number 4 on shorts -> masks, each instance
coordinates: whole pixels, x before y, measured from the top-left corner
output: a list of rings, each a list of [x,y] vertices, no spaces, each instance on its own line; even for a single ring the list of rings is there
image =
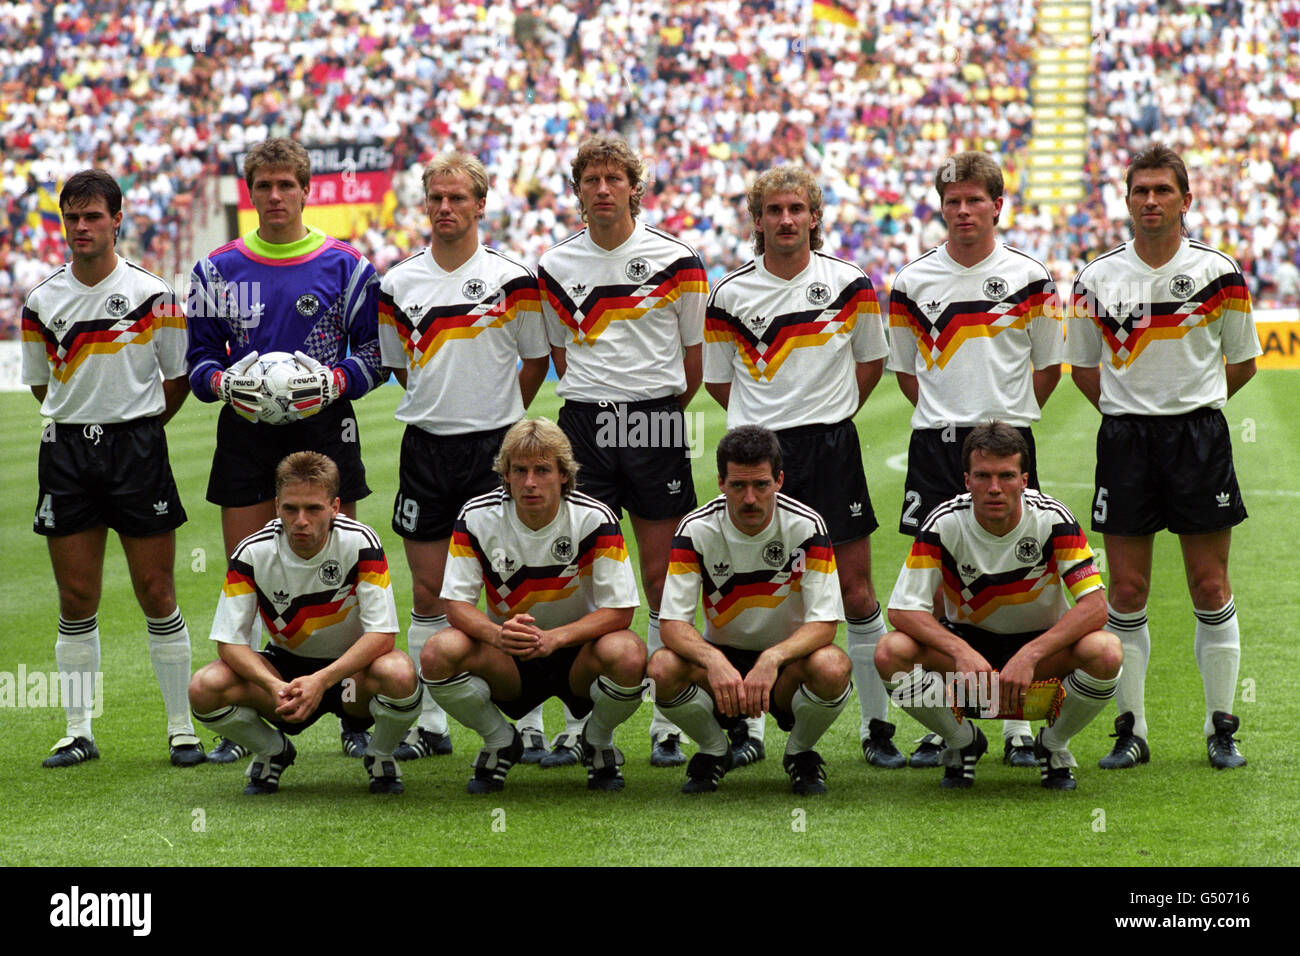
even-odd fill
[[[55,527],[55,518],[52,503],[52,495],[46,493],[37,511],[37,520],[47,528],[52,529]]]

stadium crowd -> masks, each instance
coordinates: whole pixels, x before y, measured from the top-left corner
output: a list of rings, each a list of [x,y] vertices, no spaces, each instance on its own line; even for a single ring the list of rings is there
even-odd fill
[[[1087,202],[1055,211],[1022,208],[1017,201],[1033,119],[1028,87],[1036,35],[1034,0],[872,0],[860,3],[861,33],[811,22],[807,0],[764,0],[397,3],[366,0],[186,0],[182,1],[6,3],[0,20],[0,337],[15,337],[23,294],[64,257],[55,201],[40,188],[91,164],[110,169],[127,193],[121,251],[162,275],[177,275],[189,267],[194,224],[215,212],[215,174],[231,171],[231,154],[271,135],[291,134],[308,144],[378,139],[393,151],[397,204],[394,223],[371,222],[354,241],[382,272],[425,241],[427,218],[419,205],[421,163],[451,143],[483,158],[494,176],[484,234],[528,263],[580,225],[564,184],[568,163],[581,136],[600,130],[620,131],[654,164],[643,217],[697,247],[714,280],[751,256],[743,191],[756,172],[784,159],[812,166],[827,192],[826,251],[861,265],[882,289],[901,265],[944,237],[931,183],[938,160],[963,147],[995,153],[1007,174],[1010,211],[1004,238],[1045,262],[1060,279],[1126,236],[1120,169],[1153,138],[1182,151],[1192,169],[1195,200],[1187,224],[1192,233],[1238,257],[1258,304],[1295,304],[1300,287],[1300,131],[1293,115],[1300,96],[1300,4],[1295,0],[1196,2],[1172,0],[1094,0]]]

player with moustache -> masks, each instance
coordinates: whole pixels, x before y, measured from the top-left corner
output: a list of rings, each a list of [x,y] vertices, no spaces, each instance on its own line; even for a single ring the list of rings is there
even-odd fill
[[[886,627],[871,581],[869,536],[878,526],[867,487],[858,435],[853,419],[881,377],[888,350],[874,288],[860,268],[820,252],[824,196],[813,175],[801,166],[781,165],[759,175],[748,192],[748,207],[754,226],[755,259],[717,282],[707,304],[704,355],[704,387],[727,411],[728,428],[750,423],[774,430],[781,445],[785,470],[782,493],[808,505],[824,518],[831,532],[847,621],[846,641],[861,706],[860,740],[867,762],[892,769],[907,762],[893,743],[894,724],[887,722],[889,699],[874,669],[874,649]],[[763,721],[752,720],[733,743],[733,762],[740,767],[764,756]]]
[[[729,430],[716,452],[720,496],[684,518],[675,536],[663,603],[663,648],[653,654],[647,669],[660,708],[696,741],[700,751],[689,760],[683,794],[712,793],[733,764],[727,731],[745,718],[771,714],[789,735],[782,763],[796,795],[813,795],[827,792],[825,763],[814,747],[846,705],[852,688],[850,658],[832,643],[843,613],[834,552],[826,525],[812,508],[782,495],[783,459],[779,441],[771,431],[754,425]],[[703,600],[705,623],[703,634],[694,627],[697,605]]]

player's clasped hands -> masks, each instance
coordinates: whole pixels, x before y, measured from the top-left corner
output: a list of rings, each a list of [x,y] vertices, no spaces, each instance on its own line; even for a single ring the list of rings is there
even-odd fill
[[[326,688],[312,675],[305,675],[283,685],[277,693],[276,713],[285,721],[295,723],[305,720],[318,708]]]
[[[519,614],[510,618],[499,628],[499,646],[506,654],[524,659],[548,656],[554,649],[554,643],[545,631],[535,626],[535,618],[527,614]]]

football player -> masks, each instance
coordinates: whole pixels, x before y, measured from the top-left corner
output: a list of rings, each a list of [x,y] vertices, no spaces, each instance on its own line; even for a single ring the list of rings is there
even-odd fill
[[[206,759],[184,700],[191,659],[189,632],[176,602],[173,572],[176,528],[187,520],[170,468],[164,426],[190,393],[184,370],[185,320],[167,283],[116,254],[116,241],[122,218],[122,191],[111,175],[93,168],[70,176],[58,200],[71,259],[29,292],[22,311],[22,375],[49,420],[40,444],[35,532],[46,537],[59,598],[60,611],[55,652],[58,669],[74,699],[64,701],[67,729],[43,764],[48,767],[71,766],[100,756],[91,727],[100,661],[99,607],[108,528],[120,537],[136,597],[146,617],[149,653],[166,709],[170,760],[176,766],[192,766]]]

